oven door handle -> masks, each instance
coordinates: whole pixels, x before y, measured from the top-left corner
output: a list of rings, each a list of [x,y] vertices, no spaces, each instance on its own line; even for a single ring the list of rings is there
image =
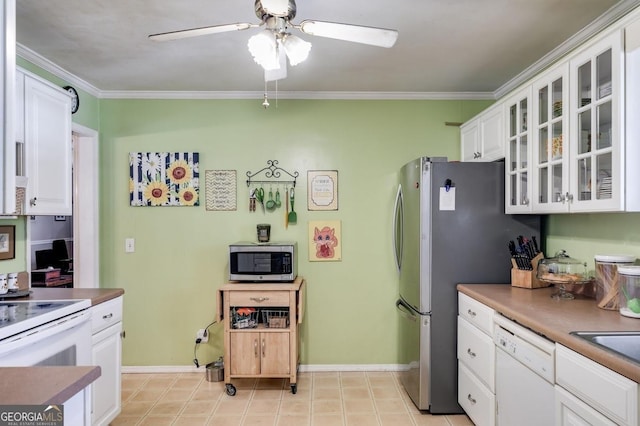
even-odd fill
[[[8,338],[0,342],[0,356],[25,347],[54,335],[64,332],[82,324],[90,320],[91,316],[88,312],[79,312],[59,319],[27,331],[18,334]]]

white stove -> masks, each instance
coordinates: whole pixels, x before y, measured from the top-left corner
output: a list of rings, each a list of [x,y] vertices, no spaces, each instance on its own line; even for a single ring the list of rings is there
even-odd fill
[[[85,309],[89,308],[91,304],[89,300],[56,300],[52,301],[40,300],[21,300],[19,301],[6,301],[0,302],[0,340],[4,339],[17,334]]]

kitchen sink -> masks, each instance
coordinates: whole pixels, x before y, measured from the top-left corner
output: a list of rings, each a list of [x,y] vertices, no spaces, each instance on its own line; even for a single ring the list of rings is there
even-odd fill
[[[587,332],[578,331],[569,333],[584,339],[594,344],[614,352],[640,364],[640,331],[622,332]]]

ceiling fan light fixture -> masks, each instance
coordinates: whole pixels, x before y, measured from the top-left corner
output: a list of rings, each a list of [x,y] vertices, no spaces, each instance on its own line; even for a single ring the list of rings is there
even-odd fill
[[[275,34],[270,30],[266,29],[251,37],[248,41],[248,48],[255,62],[262,66],[266,70],[278,69],[280,66],[280,62],[278,56],[278,47]]]
[[[282,44],[290,64],[294,66],[306,60],[307,59],[312,46],[312,44],[296,36],[288,34],[282,39]]]

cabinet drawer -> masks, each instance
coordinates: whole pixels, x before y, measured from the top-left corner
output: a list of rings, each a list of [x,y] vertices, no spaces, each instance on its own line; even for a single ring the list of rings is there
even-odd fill
[[[458,297],[459,315],[466,319],[472,324],[477,327],[488,335],[492,335],[494,310],[481,303],[462,293],[458,293]]]
[[[92,307],[91,309],[92,317],[92,335],[116,323],[122,321],[122,314],[123,308],[122,301],[123,297],[118,297],[113,299]]]
[[[290,292],[286,291],[270,291],[266,292],[260,291],[229,291],[229,300],[230,306],[289,306],[290,299],[289,298]]]
[[[495,346],[493,340],[459,315],[458,320],[458,336],[457,355],[458,359],[471,369],[484,384],[488,387],[491,392],[495,392]]]
[[[622,425],[637,426],[639,421],[638,412],[638,384],[615,372],[561,345],[556,344],[556,383],[564,388],[618,424]]]
[[[495,395],[486,388],[463,363],[458,362],[458,402],[476,426],[491,426],[495,425]]]

